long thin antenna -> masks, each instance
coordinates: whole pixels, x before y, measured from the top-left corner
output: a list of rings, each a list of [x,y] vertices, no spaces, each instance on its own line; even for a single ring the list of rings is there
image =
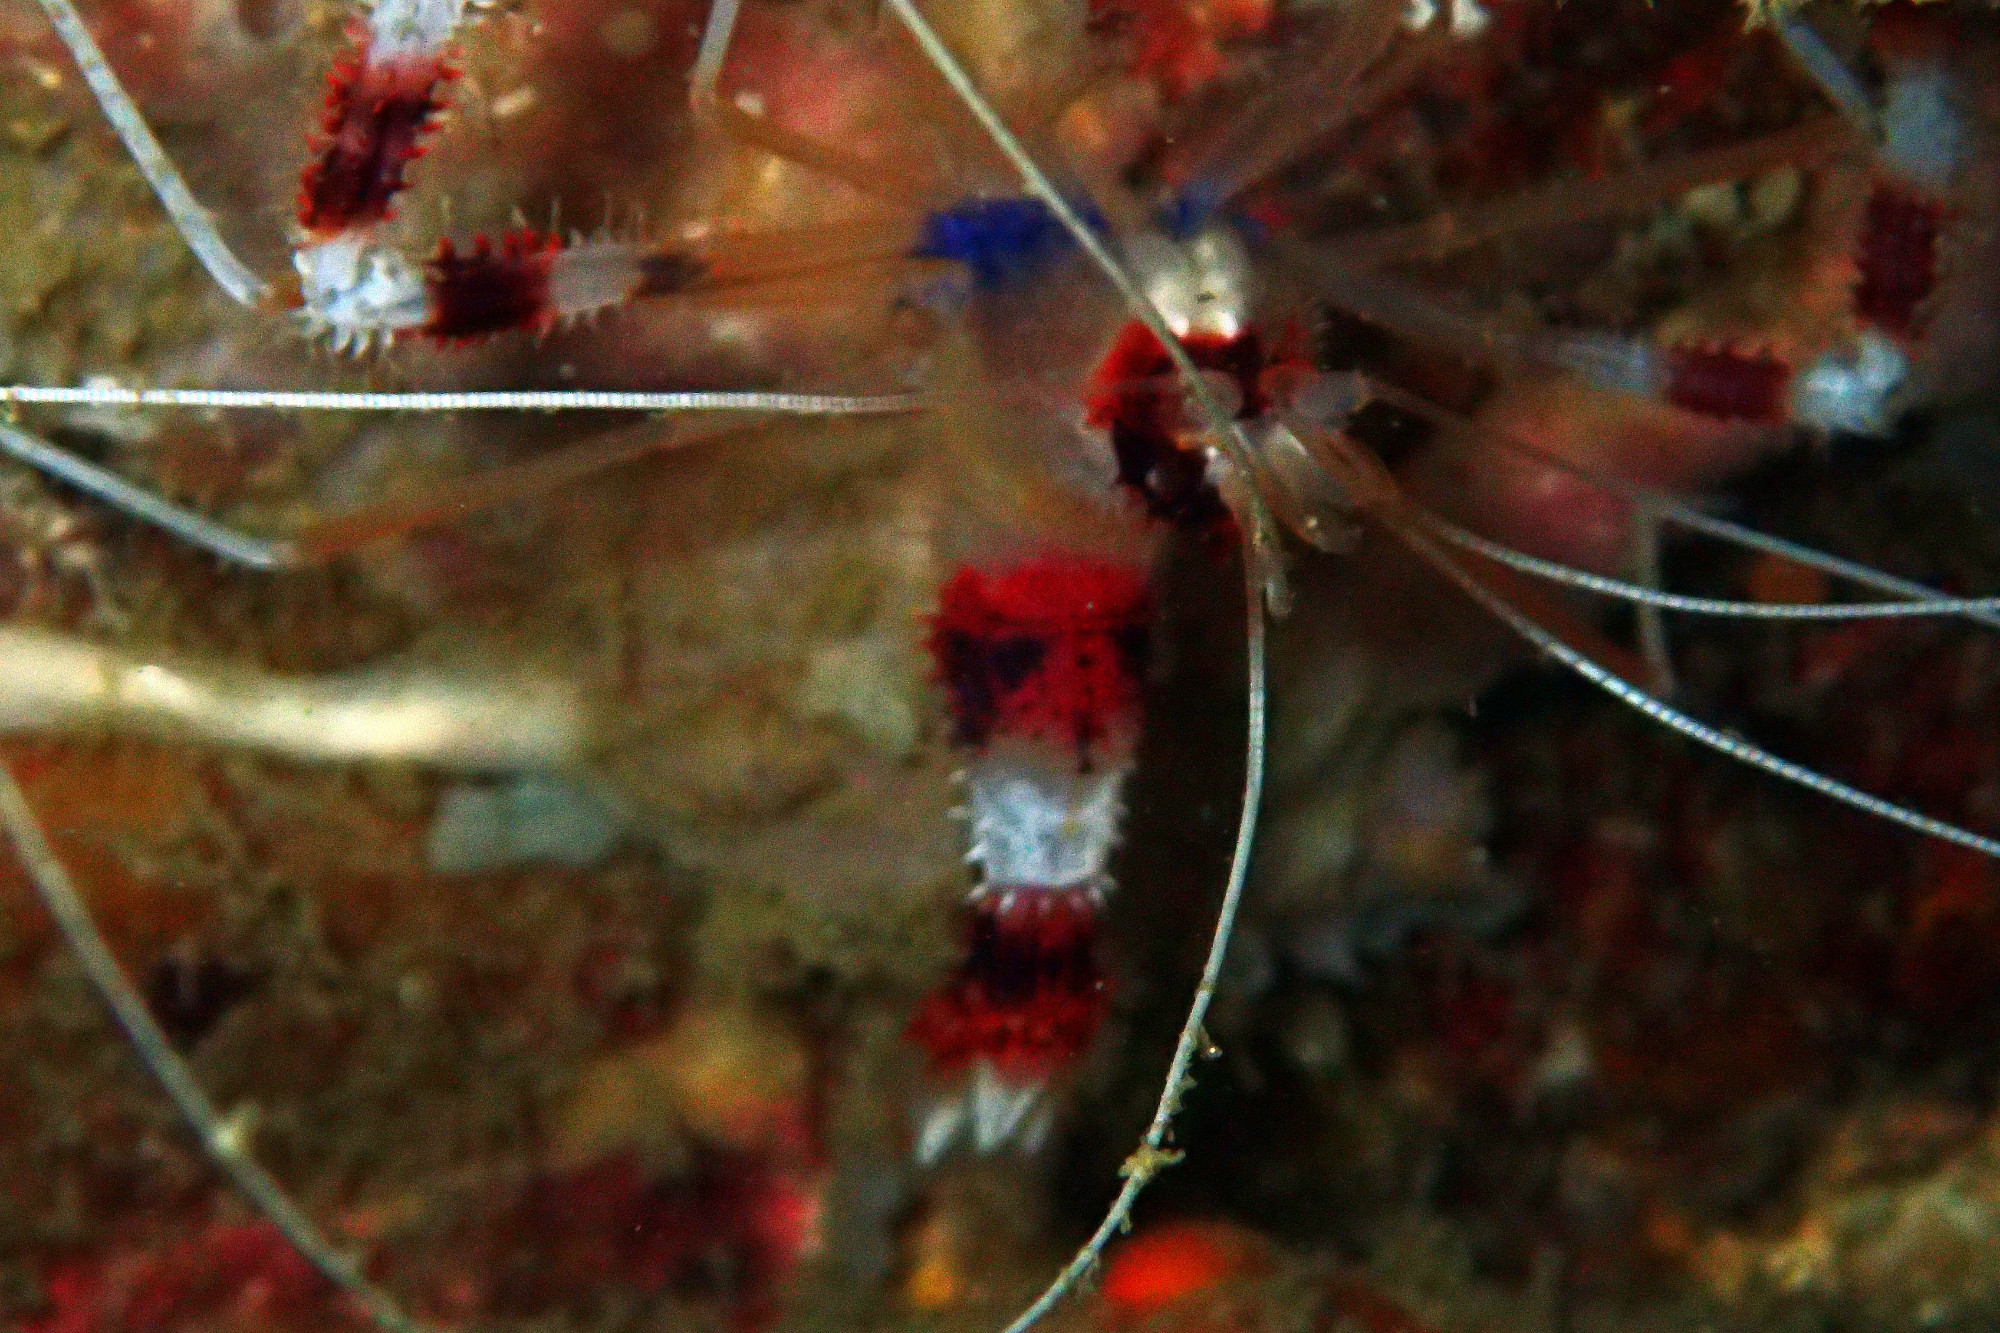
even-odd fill
[[[1304,59],[1290,61],[1262,91],[1201,144],[1185,176],[1219,202],[1231,200],[1246,189],[1286,168],[1318,138],[1357,119],[1372,101],[1407,79],[1363,81],[1401,33],[1403,7],[1398,0],[1375,0],[1330,11],[1310,40],[1320,47]],[[1376,96],[1363,97],[1364,87]]]
[[[103,111],[173,223],[215,282],[242,306],[259,304],[268,293],[268,285],[238,258],[214,226],[210,213],[197,201],[132,100],[69,0],[41,0],[43,9],[70,52]]]
[[[717,432],[684,432],[672,439],[643,438],[588,444],[506,470],[504,475],[461,479],[413,504],[393,508],[377,507],[320,521],[291,538],[267,538],[241,532],[139,486],[116,473],[12,425],[0,421],[0,452],[58,479],[231,564],[266,571],[319,563],[360,543],[446,520],[526,494],[534,485],[555,486],[648,454],[717,438]],[[96,406],[234,408],[273,407],[363,411],[540,410],[701,411],[837,416],[903,413],[918,410],[926,401],[916,394],[863,397],[766,393],[665,393],[594,391],[519,391],[395,394],[329,391],[136,390],[94,385],[76,389],[17,386],[0,389],[0,402],[81,403]]]
[[[1365,381],[1369,395],[1438,424],[1483,435],[1511,453],[1549,466],[1601,490],[1620,496],[1647,512],[1721,541],[1780,557],[1895,596],[1934,603],[1959,601],[1917,582],[1715,516],[1656,490],[1583,466],[1510,433],[1488,427],[1372,377]],[[1955,612],[1990,628],[2000,629],[2000,612],[1961,607]]]
[[[556,450],[527,461],[439,482],[414,500],[369,505],[308,521],[288,537],[266,537],[245,533],[133,483],[120,474],[0,421],[0,451],[228,563],[260,571],[302,568],[321,564],[357,546],[449,521],[523,497],[544,492],[651,455],[729,439],[755,431],[759,425],[725,422],[702,427],[662,428],[646,423]]]
[[[1668,627],[1660,606],[1642,598],[1636,600],[1636,624],[1639,647],[1652,672],[1650,683],[1663,695],[1670,697],[1679,692]],[[1628,534],[1628,545],[1635,575],[1644,591],[1657,591],[1664,580],[1661,557],[1661,520],[1643,510],[1636,510]]]
[[[766,412],[786,415],[835,416],[904,414],[923,409],[931,400],[917,393],[854,396],[754,391],[504,390],[487,391],[393,392],[313,390],[130,389],[112,385],[65,387],[0,385],[0,404],[47,404],[92,406],[404,412],[514,411]]]
[[[1390,531],[1482,607],[1530,643],[1591,684],[1655,722],[1731,758],[1844,805],[1938,839],[2000,860],[2000,840],[1982,835],[1857,789],[1799,763],[1781,758],[1744,739],[1696,719],[1616,675],[1561,640],[1480,581],[1416,524],[1394,513],[1380,515]]]
[[[297,563],[292,543],[277,539],[267,539],[241,533],[142,488],[118,474],[71,453],[11,425],[0,423],[0,452],[64,482],[229,563],[260,570],[283,568]]]
[[[715,106],[716,90],[731,42],[741,0],[711,0],[708,17],[690,76],[692,104],[697,111],[703,111]]]
[[[1771,554],[1888,593],[1935,603],[1956,600],[1916,582],[1712,515],[1664,497],[1648,497],[1634,502],[1656,505],[1658,514],[1694,531],[1746,548]],[[2000,613],[1965,607],[1956,613],[1990,628],[2000,629]]]
[[[1484,537],[1428,513],[1418,513],[1412,518],[1436,536],[1509,568],[1567,586],[1649,607],[1713,617],[1772,620],[1836,621],[1893,618],[1968,616],[2000,612],[2000,597],[1968,598],[1938,597],[1915,601],[1788,604],[1675,594],[1538,557]]]
[[[1880,118],[1872,97],[1845,61],[1831,47],[1817,28],[1780,5],[1772,5],[1771,21],[1773,29],[1794,60],[1817,84],[1830,103],[1871,142],[1879,143],[1881,136]]]
[[[175,1051],[118,964],[61,861],[52,850],[9,765],[0,762],[0,823],[42,900],[89,979],[124,1030],[144,1064],[168,1092],[214,1162],[311,1265],[358,1304],[378,1326],[392,1333],[419,1333],[422,1328],[388,1294],[367,1280],[354,1260],[334,1246],[275,1180],[247,1153],[241,1131],[221,1115],[200,1086],[188,1064]]]
[[[1120,1167],[1123,1185],[1099,1226],[1039,1297],[1009,1325],[1003,1333],[1025,1333],[1059,1303],[1093,1267],[1110,1241],[1127,1228],[1137,1198],[1158,1172],[1180,1160],[1181,1152],[1166,1146],[1172,1123],[1194,1081],[1189,1072],[1196,1057],[1209,1047],[1203,1024],[1213,999],[1245,889],[1264,784],[1268,694],[1264,587],[1253,564],[1246,561],[1247,720],[1246,765],[1241,810],[1228,878],[1207,957],[1176,1046],[1156,1109],[1140,1144]]]
[[[1248,559],[1275,609],[1285,603],[1281,555],[1269,510],[1249,479],[1256,475],[1255,451],[1239,425],[1216,399],[1201,372],[1150,299],[1029,154],[911,0],[887,1],[935,68],[1018,172],[1030,193],[1040,199],[1113,285],[1135,318],[1141,321],[1168,355],[1209,424],[1238,481],[1229,497],[1247,536]]]
[[[1818,116],[1800,125],[1758,138],[1646,163],[1609,178],[1560,179],[1461,209],[1441,211],[1417,222],[1334,234],[1322,244],[1347,269],[1372,269],[1415,260],[1433,263],[1511,234],[1559,225],[1575,225],[1604,216],[1641,213],[1662,205],[1700,185],[1716,181],[1748,179],[1781,164],[1804,170],[1850,152],[1854,142],[1834,117]]]

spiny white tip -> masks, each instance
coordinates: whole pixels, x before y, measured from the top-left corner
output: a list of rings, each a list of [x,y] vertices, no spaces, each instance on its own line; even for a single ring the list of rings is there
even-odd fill
[[[397,249],[372,245],[364,238],[346,235],[302,246],[294,254],[294,265],[299,275],[302,304],[299,315],[311,332],[331,332],[336,349],[358,341],[364,349],[375,336],[391,336],[396,330],[419,328],[429,319],[429,299],[422,271]]]
[[[1029,884],[1060,888],[1090,883],[1102,878],[1110,852],[1116,844],[1124,810],[1120,793],[1125,771],[1121,768],[1081,774],[996,747],[974,769],[970,786],[972,826],[969,860],[980,865],[988,883]]]
[[[914,1161],[921,1167],[935,1167],[964,1136],[974,1152],[984,1155],[1012,1146],[1025,1153],[1035,1152],[1048,1138],[1054,1115],[1044,1098],[1045,1082],[1016,1082],[1001,1074],[989,1060],[978,1060],[973,1066],[965,1082],[939,1098],[924,1114],[913,1149]]]
[[[1798,424],[1825,431],[1838,431],[1882,438],[1892,432],[1896,394],[1910,372],[1909,358],[1900,346],[1876,329],[1863,330],[1850,349],[1824,355],[1801,372],[1792,393],[1791,412]]]
[[[913,1151],[914,1159],[919,1167],[928,1168],[936,1165],[950,1149],[964,1127],[967,1112],[966,1099],[961,1095],[955,1094],[938,1100],[924,1116]]]
[[[434,56],[443,54],[465,17],[466,0],[376,0],[368,8],[369,56],[371,61]]]
[[[1478,37],[1490,26],[1492,16],[1475,0],[1452,0],[1450,7],[1450,31],[1454,37],[1467,40]]]
[[[1023,1084],[1007,1080],[986,1060],[975,1063],[968,1092],[973,1148],[981,1154],[991,1153],[1015,1141],[1040,1100],[1046,1086],[1039,1082]]]

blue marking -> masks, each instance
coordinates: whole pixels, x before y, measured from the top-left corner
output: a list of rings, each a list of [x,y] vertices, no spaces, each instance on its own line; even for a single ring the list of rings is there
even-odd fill
[[[1157,215],[1158,223],[1169,239],[1183,243],[1204,231],[1214,218],[1222,200],[1213,186],[1205,184],[1191,185],[1170,197],[1160,208]]]
[[[1155,212],[1156,222],[1167,237],[1178,243],[1186,243],[1213,226],[1226,225],[1238,231],[1246,242],[1256,246],[1268,239],[1267,229],[1255,219],[1238,209],[1224,206],[1227,202],[1212,184],[1203,182],[1190,185],[1170,196]]]
[[[970,200],[926,216],[921,238],[911,252],[914,257],[957,261],[971,270],[975,286],[982,291],[995,291],[1037,270],[1070,250],[1074,240],[1041,200],[1026,197]],[[1106,225],[1095,209],[1085,205],[1079,209],[1088,224],[1101,232]]]

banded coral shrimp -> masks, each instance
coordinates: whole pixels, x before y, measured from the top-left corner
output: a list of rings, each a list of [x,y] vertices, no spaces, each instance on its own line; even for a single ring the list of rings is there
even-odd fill
[[[616,1101],[620,1089],[629,1097],[639,1085],[636,1081],[648,1075],[659,1075],[662,1069],[673,1070],[683,1068],[688,1062],[683,1058],[689,1053],[686,1044],[674,1045],[669,1038],[666,1045],[649,1049],[647,1059],[642,1061],[626,1059],[592,1065],[588,1075],[580,1081],[593,1088],[597,1095],[591,1104],[600,1107],[607,1102]],[[588,1125],[580,1128],[572,1123],[562,1126],[570,1136],[569,1144],[579,1152],[585,1150],[579,1146],[602,1147],[605,1142],[621,1142],[614,1131],[605,1129],[600,1125]],[[665,1006],[668,1002],[664,994],[648,993],[646,984],[642,981],[635,986],[639,994],[622,994],[613,1001],[614,1008],[632,1003],[642,1010],[649,1004]],[[842,892],[854,892],[852,885],[843,890],[835,887],[836,877],[827,867],[827,863],[823,860],[810,871],[817,891],[829,897],[837,896]],[[714,1038],[713,1047],[721,1049],[729,1049],[729,1043],[722,1039],[729,1034],[729,1023],[716,1019],[714,1008],[702,1010],[702,1022],[696,1025],[699,1030],[712,1034],[721,1033]],[[435,994],[427,995],[422,976],[418,974],[416,981],[406,988],[410,998],[404,1003],[407,1009],[420,1014],[424,1011],[426,1005],[438,1002]],[[945,826],[941,819],[935,819],[937,802],[933,801],[921,805],[912,811],[911,827],[913,831],[919,826],[915,815],[920,814],[924,817],[923,828],[933,825],[942,830]],[[710,1126],[710,1131],[723,1146],[732,1146],[731,1134],[742,1134],[741,1126]],[[617,1195],[619,1191],[616,1181],[608,1183],[600,1176],[586,1182],[598,1192],[596,1198],[606,1194]],[[726,1198],[731,1187],[738,1190],[746,1188],[741,1177],[721,1173],[722,1185],[718,1187]],[[945,835],[912,831],[911,835],[933,849],[946,840]],[[817,837],[810,853],[817,858],[823,858],[828,851],[824,829],[815,830]],[[846,658],[837,658],[826,668],[826,672],[837,676],[843,660],[852,670],[854,645],[849,645],[850,651]],[[554,1196],[574,1206],[583,1187],[570,1180],[569,1185],[573,1192],[566,1196],[559,1194]],[[702,1143],[699,1135],[690,1132],[684,1138],[697,1141],[697,1147],[704,1147],[713,1155],[718,1144],[714,1141]],[[883,909],[883,900],[888,894],[881,894],[867,904],[868,910],[879,915]],[[692,1101],[687,1089],[677,1086],[667,1100]],[[1059,510],[1068,521],[1079,524],[1085,521],[1084,515],[1071,510]],[[600,1254],[593,1261],[616,1269],[620,1262],[637,1262],[627,1259],[622,1261],[616,1258],[607,1261]],[[658,1150],[670,1153],[674,1151],[689,1152],[688,1143],[684,1141]],[[1019,507],[1007,512],[1015,525],[1024,523]],[[747,1042],[750,1059],[763,1052],[754,1042]],[[741,1061],[746,1058],[743,1043],[736,1048],[739,1078]],[[476,1291],[464,1298],[468,1305],[477,1307],[480,1299]],[[824,950],[823,957],[843,946],[822,943],[819,947]],[[710,920],[708,928],[712,930],[725,930],[735,928]],[[824,441],[816,439],[804,452],[824,448]],[[669,1031],[679,1035],[684,1044],[688,1039],[677,1025]],[[643,1013],[630,1020],[643,1026],[646,1021]],[[375,1211],[394,1215],[397,1209],[385,1207]],[[405,972],[397,978],[399,982],[407,980],[413,973]],[[1323,427],[1330,418],[1322,413],[1318,423]],[[794,456],[790,461],[795,465],[802,465],[805,460]],[[565,523],[565,540],[575,535]],[[763,1201],[775,1207],[776,1200],[766,1195]],[[681,1110],[684,1115],[693,1116],[692,1110],[682,1105]],[[768,775],[755,775],[760,782],[769,782]],[[705,1205],[712,1208],[719,1207],[711,1197]],[[759,477],[760,484],[769,486],[769,477]],[[614,927],[626,927],[628,923],[613,920]],[[600,976],[591,985],[602,986],[604,981]],[[190,973],[198,976],[200,968],[189,967]],[[934,578],[938,571],[927,569],[927,573]],[[867,894],[865,889],[856,896],[866,899]],[[865,635],[851,634],[848,638],[865,638]],[[884,720],[878,716],[873,719],[879,726]],[[613,965],[614,981],[620,969]],[[628,980],[618,984],[630,986],[635,984]],[[466,1282],[474,1281],[470,1275],[463,1275]],[[283,1286],[273,1277],[270,1284]],[[787,941],[796,947],[799,941],[792,939]],[[652,1254],[651,1259],[657,1263],[660,1256]],[[640,966],[637,970],[642,976],[646,969]],[[578,1040],[587,1044],[587,1039],[579,1035]],[[904,606],[899,613],[905,613],[910,609]],[[950,629],[951,624],[948,618],[944,625]],[[440,1297],[432,1296],[433,1303],[439,1301]],[[976,546],[977,542],[975,538],[968,541]],[[749,1260],[739,1258],[739,1262],[749,1263]],[[614,929],[610,933],[617,936],[618,930]],[[876,829],[875,836],[880,838],[880,832]],[[1155,392],[1149,386],[1145,392]],[[453,920],[452,925],[464,924]],[[612,358],[606,357],[605,362],[610,363]],[[1072,540],[1075,533],[1068,533]],[[1357,477],[1365,474],[1350,474]],[[970,516],[975,519],[979,516],[975,514]],[[194,1004],[191,1008],[202,1007]],[[406,832],[405,843],[409,839]],[[795,1084],[791,1090],[797,1091]],[[639,1193],[646,1193],[642,1188]],[[851,1039],[855,1034],[849,1033]],[[1107,541],[1115,540],[1107,537]]]

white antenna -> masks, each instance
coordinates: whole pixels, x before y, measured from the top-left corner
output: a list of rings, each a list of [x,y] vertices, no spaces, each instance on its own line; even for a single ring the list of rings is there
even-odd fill
[[[336,1247],[272,1177],[247,1152],[240,1129],[222,1115],[201,1088],[192,1070],[175,1050],[120,967],[59,858],[53,852],[9,765],[0,764],[0,823],[43,902],[81,966],[122,1027],[142,1061],[170,1095],[212,1159],[309,1264],[350,1297],[380,1326],[392,1333],[422,1333],[424,1326],[413,1319],[385,1292],[367,1280],[354,1259]]]
[[[246,534],[137,485],[121,475],[20,428],[0,421],[1,452],[230,563],[262,571],[321,563],[359,539],[371,540],[519,497],[534,481],[551,487],[650,454],[717,438],[727,428],[588,442],[534,460],[448,483],[445,489],[394,512],[378,508],[334,516],[309,525],[292,539]],[[918,410],[925,401],[917,395],[844,398],[822,395],[762,393],[658,393],[518,391],[396,394],[326,391],[131,390],[94,386],[81,389],[0,388],[0,401],[223,408],[300,405],[271,399],[308,399],[311,410],[397,411],[510,410],[538,402],[543,410],[665,411],[828,416],[894,414]]]
[[[1381,381],[1369,377],[1364,381],[1367,394],[1438,424],[1483,435],[1516,456],[1534,460],[1603,491],[1620,496],[1652,516],[1740,547],[1775,555],[1870,588],[1911,600],[1934,602],[1955,600],[1925,585],[1710,514],[1662,492],[1587,467],[1535,445],[1510,432],[1494,429]],[[1954,613],[1993,629],[2000,629],[2000,613],[1961,605]]]
[[[1436,536],[1510,568],[1566,586],[1652,608],[1715,617],[1770,620],[1831,621],[1986,615],[2000,612],[2000,597],[1964,598],[1937,596],[1915,601],[1789,604],[1675,594],[1606,576],[1523,552],[1479,535],[1424,511],[1413,517]]]
[[[1746,740],[1696,719],[1615,674],[1561,640],[1472,575],[1451,554],[1413,523],[1393,515],[1383,516],[1391,531],[1473,600],[1543,652],[1585,680],[1654,721],[1731,758],[1850,807],[1938,839],[2000,859],[2000,842],[1852,787],[1815,770],[1773,754]]]
[[[741,0],[711,0],[709,12],[690,77],[692,103],[698,112],[711,109],[716,101],[716,90],[730,46]]]
[[[95,383],[80,387],[0,386],[0,403],[172,408],[395,412],[544,411],[752,412],[808,416],[890,415],[918,411],[929,403],[921,393],[856,396],[756,391],[491,390],[479,391],[397,392],[319,390],[129,388]]]
[[[268,285],[240,260],[218,232],[208,211],[199,203],[133,103],[69,0],[41,0],[43,9],[76,62],[105,115],[177,229],[216,283],[242,306],[259,305],[269,292]]]

